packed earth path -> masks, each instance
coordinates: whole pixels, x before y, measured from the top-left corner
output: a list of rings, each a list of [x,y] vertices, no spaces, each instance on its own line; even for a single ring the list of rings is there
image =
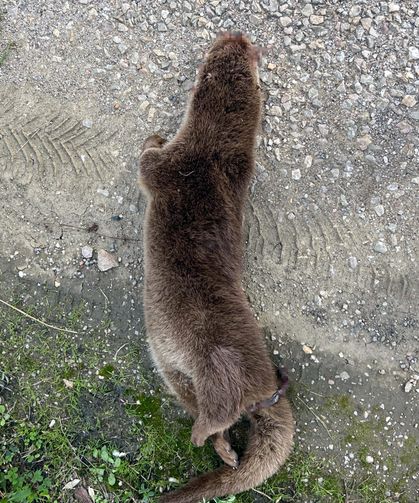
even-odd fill
[[[168,394],[154,370],[147,351],[142,308],[143,266],[142,230],[145,202],[138,189],[138,158],[143,139],[155,132],[171,139],[180,124],[199,63],[219,30],[242,31],[266,51],[259,71],[264,98],[263,119],[258,141],[256,171],[246,207],[243,285],[268,342],[275,363],[288,369],[297,427],[296,451],[281,473],[258,489],[222,502],[415,502],[418,494],[418,437],[419,343],[418,303],[419,69],[419,3],[415,0],[381,1],[309,0],[174,0],[100,1],[8,0],[0,3],[0,497],[15,501],[137,501],[154,502],[158,494],[218,465],[210,447],[195,449],[190,443],[190,422]],[[239,445],[245,427],[234,433]]]

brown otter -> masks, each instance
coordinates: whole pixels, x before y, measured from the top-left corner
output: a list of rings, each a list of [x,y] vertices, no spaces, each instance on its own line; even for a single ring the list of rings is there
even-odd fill
[[[272,406],[264,408],[278,388],[278,379],[262,335],[241,286],[242,260],[242,221],[245,199],[254,168],[255,139],[260,120],[261,98],[257,70],[258,52],[243,35],[222,34],[216,40],[199,72],[184,121],[175,137],[168,143],[156,134],[145,141],[140,161],[140,184],[148,199],[145,222],[145,280],[144,301],[148,338],[152,356],[170,390],[195,420],[192,430],[192,442],[199,447],[210,437],[217,452],[227,465],[191,480],[185,487],[162,496],[160,501],[166,503],[197,503],[201,500],[243,491],[254,487],[276,472],[289,455],[293,445],[294,423],[289,402],[283,397]],[[229,440],[228,430],[244,414],[248,414],[252,423],[249,443],[240,464]]]

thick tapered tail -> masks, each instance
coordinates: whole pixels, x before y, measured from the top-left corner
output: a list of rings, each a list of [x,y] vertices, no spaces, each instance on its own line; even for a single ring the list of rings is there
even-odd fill
[[[275,473],[284,463],[292,450],[294,432],[295,428],[290,403],[283,397],[277,405],[260,411],[252,415],[252,428],[248,446],[237,470],[224,466],[212,472],[200,476],[188,482],[183,488],[163,495],[160,499],[160,503],[199,503],[204,498],[209,499],[237,493],[248,490],[257,486]]]

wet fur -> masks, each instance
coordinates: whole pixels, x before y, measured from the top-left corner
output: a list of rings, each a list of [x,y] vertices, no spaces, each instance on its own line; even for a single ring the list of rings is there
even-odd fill
[[[249,415],[252,425],[249,445],[238,467],[237,456],[229,443],[228,430],[252,404],[270,397],[280,385],[263,338],[241,285],[242,267],[242,224],[244,204],[254,168],[255,138],[260,121],[261,97],[257,73],[258,52],[244,36],[224,34],[218,37],[199,72],[196,86],[192,93],[184,121],[175,137],[168,143],[156,134],[146,140],[140,160],[140,184],[148,200],[145,222],[145,280],[144,301],[148,339],[153,358],[168,387],[187,411],[195,418],[191,440],[200,447],[210,437],[217,452],[228,466],[198,477],[179,490],[163,495],[160,501],[167,503],[198,503],[203,497],[210,498],[243,491],[259,484],[279,469],[289,455],[293,444],[294,424],[289,402],[283,397],[276,406]]]

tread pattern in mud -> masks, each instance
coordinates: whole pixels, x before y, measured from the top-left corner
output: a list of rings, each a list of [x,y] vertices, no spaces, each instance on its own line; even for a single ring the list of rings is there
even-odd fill
[[[373,294],[383,294],[397,302],[408,302],[416,296],[417,277],[409,271],[396,269],[388,260],[369,260],[371,243],[366,230],[353,219],[347,221],[332,219],[327,213],[327,208],[314,211],[305,208],[304,213],[296,213],[290,218],[282,211],[281,216],[275,215],[269,207],[250,201],[247,213],[248,249],[250,260],[255,260],[272,274],[280,279],[286,277],[291,278],[301,276],[310,281],[316,281],[324,286],[338,284],[355,292],[359,290]],[[348,260],[351,255],[358,258],[357,266],[353,269],[349,267]],[[400,250],[403,254],[407,255],[406,250]]]
[[[109,145],[114,133],[100,129],[86,127],[80,119],[69,114],[62,110],[50,110],[41,103],[25,108],[21,98],[16,100],[12,91],[0,96],[0,172],[15,178],[25,178],[31,181],[39,177],[60,177],[65,169],[70,169],[75,175],[90,177],[102,180],[108,172],[112,172],[112,158],[109,152]]]

